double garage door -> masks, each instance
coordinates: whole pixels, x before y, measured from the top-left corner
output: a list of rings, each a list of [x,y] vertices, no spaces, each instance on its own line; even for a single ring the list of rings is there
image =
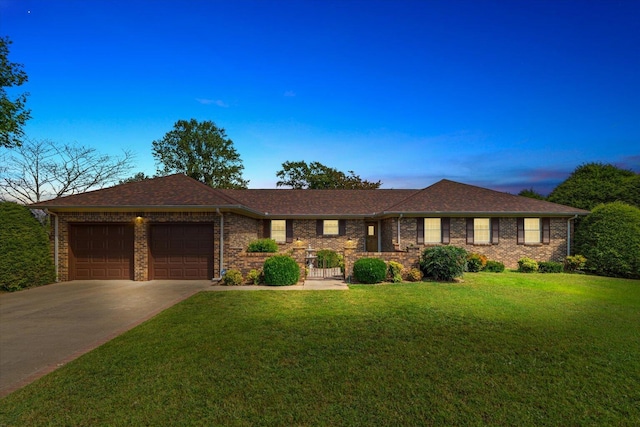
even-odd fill
[[[121,279],[132,280],[134,276],[134,235],[133,224],[83,224],[70,226],[70,249],[69,266],[70,280],[97,279]],[[209,224],[151,224],[149,231],[149,279],[211,279],[213,275],[213,259],[214,251],[213,226]]]

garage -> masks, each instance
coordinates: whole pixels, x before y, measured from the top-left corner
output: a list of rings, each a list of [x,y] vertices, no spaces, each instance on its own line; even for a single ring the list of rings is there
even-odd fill
[[[134,231],[132,224],[71,224],[69,231],[70,270],[69,275],[69,280],[95,280],[116,279],[133,280]]]
[[[213,278],[214,252],[214,241],[213,224],[151,224],[150,229],[150,279],[196,280]]]

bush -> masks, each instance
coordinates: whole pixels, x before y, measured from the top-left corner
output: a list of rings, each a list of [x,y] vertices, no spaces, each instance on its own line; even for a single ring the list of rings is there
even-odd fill
[[[577,254],[573,256],[567,256],[564,261],[564,267],[565,271],[570,272],[576,272],[582,270],[585,266],[587,259],[582,255]]]
[[[258,285],[261,283],[262,277],[262,272],[258,270],[254,269],[250,270],[246,277],[247,283],[253,285]]]
[[[436,280],[443,281],[451,281],[458,277],[462,276],[466,268],[466,263],[467,253],[465,249],[453,246],[435,246],[437,247],[427,248],[422,252],[420,260],[420,267],[426,277],[430,277]]]
[[[283,286],[296,284],[298,282],[300,275],[300,269],[296,261],[290,255],[276,255],[267,259],[264,264],[263,267],[264,280],[267,285],[276,286]]]
[[[222,279],[222,284],[228,286],[238,286],[243,283],[243,279],[242,275],[240,271],[235,269],[230,269],[225,272]]]
[[[327,268],[344,267],[344,263],[341,255],[339,255],[336,251],[328,249],[320,250],[316,253],[317,259],[317,264],[318,268]]]
[[[538,271],[541,273],[559,273],[563,272],[564,268],[564,267],[563,263],[550,261],[543,261],[538,264]]]
[[[478,272],[484,269],[487,263],[487,258],[485,255],[476,253],[469,253],[467,257],[467,272]]]
[[[390,261],[388,267],[388,275],[394,283],[398,283],[402,282],[402,271],[405,267],[403,265],[399,263],[394,261]]]
[[[361,258],[354,263],[353,272],[354,277],[359,283],[372,284],[382,282],[386,277],[387,268],[386,264],[383,260],[375,258]]]
[[[640,208],[618,202],[598,205],[577,227],[575,235],[576,251],[586,256],[585,270],[590,271],[596,274],[614,277],[640,278]]]
[[[248,244],[247,252],[270,253],[277,253],[279,249],[278,248],[278,244],[273,239],[267,238],[262,239],[258,239],[253,241]]]
[[[28,209],[15,203],[9,202],[0,202],[0,289],[8,291],[15,291],[29,287],[43,285],[55,282],[55,269],[50,250],[50,244],[46,229],[41,223],[37,221]]]
[[[408,281],[415,282],[421,281],[423,277],[423,274],[421,270],[417,268],[414,268],[410,269],[406,276]]]
[[[519,260],[518,261],[518,270],[519,272],[528,273],[536,272],[538,269],[538,263],[534,260],[527,257],[524,257]]]
[[[485,267],[485,271],[490,272],[500,273],[504,271],[505,270],[505,266],[502,262],[490,260],[488,260],[486,265]]]

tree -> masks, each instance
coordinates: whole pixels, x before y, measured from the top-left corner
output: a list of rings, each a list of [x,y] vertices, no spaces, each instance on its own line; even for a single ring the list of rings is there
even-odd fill
[[[596,163],[590,163],[579,166],[569,177],[552,191],[547,199],[552,202],[589,210],[602,203],[621,201],[634,206],[640,207],[640,176],[632,171],[619,168],[610,164]]]
[[[29,93],[22,93],[12,100],[8,96],[5,88],[17,87],[27,82],[28,78],[27,74],[22,69],[22,64],[13,63],[8,60],[9,46],[12,43],[8,37],[0,37],[0,147],[6,147],[11,148],[21,144],[21,139],[24,134],[22,129],[26,122],[30,117],[30,110],[25,109],[26,99]]]
[[[280,180],[276,183],[278,187],[283,186],[288,186],[294,189],[377,189],[381,186],[381,181],[373,182],[363,180],[352,171],[348,171],[348,174],[326,166],[318,162],[312,162],[308,164],[304,161],[293,162],[287,161],[282,164],[283,169],[275,173]]]
[[[153,156],[156,162],[158,173],[162,175],[173,173],[183,173],[214,188],[247,188],[248,181],[242,179],[242,171],[244,167],[239,155],[235,149],[232,140],[228,138],[223,128],[218,128],[213,121],[198,122],[195,118],[188,121],[180,120],[175,123],[173,130],[169,131],[162,139],[153,141]]]
[[[139,172],[134,175],[124,179],[122,179],[117,183],[120,184],[138,182],[150,179],[152,179],[152,177],[148,176],[143,172]]]
[[[640,278],[640,208],[620,202],[613,202],[595,207],[592,211],[580,224],[576,230],[575,239],[576,252],[586,257],[586,269],[600,275],[617,277]]]
[[[528,189],[525,189],[521,190],[518,194],[518,196],[520,196],[541,200],[546,200],[546,199],[543,195],[536,191],[532,188]]]
[[[121,157],[100,154],[94,148],[71,144],[59,145],[47,140],[34,141],[27,140],[8,157],[7,165],[0,178],[0,198],[25,203],[34,203],[53,198],[80,193],[118,183],[131,168],[133,157],[131,152],[125,151]]]

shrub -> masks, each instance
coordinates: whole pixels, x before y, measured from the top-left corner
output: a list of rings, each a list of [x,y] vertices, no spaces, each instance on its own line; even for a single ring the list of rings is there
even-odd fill
[[[466,250],[462,248],[453,246],[435,246],[437,247],[427,248],[422,252],[420,260],[420,267],[426,277],[430,277],[436,280],[443,281],[451,281],[458,277],[462,276],[465,270],[467,254]]]
[[[243,279],[242,275],[240,271],[235,269],[230,269],[225,272],[222,279],[222,284],[228,286],[238,286],[243,283]]]
[[[253,241],[248,244],[247,252],[272,253],[278,253],[278,244],[273,239],[267,238],[262,239],[258,239]]]
[[[527,257],[524,257],[519,260],[518,261],[518,270],[519,272],[528,273],[536,272],[538,269],[538,263],[534,260]]]
[[[577,252],[583,254],[586,258],[585,270],[601,275],[616,277],[635,278],[640,278],[640,208],[619,202],[600,205],[594,208],[590,214],[580,222],[576,229],[575,238]]]
[[[550,261],[545,261],[538,263],[538,271],[541,273],[559,273],[563,272],[564,268],[564,267],[563,263]]]
[[[567,256],[564,261],[564,267],[565,271],[570,272],[574,272],[582,270],[585,266],[587,260],[583,255],[577,254],[572,256]]]
[[[386,276],[387,268],[386,264],[383,260],[375,258],[361,258],[354,263],[353,270],[354,277],[359,283],[372,284],[382,282]]]
[[[500,273],[504,271],[505,270],[505,266],[502,262],[490,260],[488,260],[486,265],[485,267],[485,271],[490,272]]]
[[[467,271],[472,272],[478,272],[484,269],[487,263],[487,258],[485,255],[476,253],[469,253],[467,257]]]
[[[288,255],[276,255],[267,259],[264,264],[263,267],[264,280],[267,285],[278,286],[292,285],[298,282],[300,275],[300,268],[294,259]]]
[[[423,274],[421,270],[417,268],[414,268],[410,269],[406,276],[408,281],[415,282],[421,281],[423,277]]]
[[[344,263],[341,255],[339,255],[336,251],[328,249],[319,250],[316,254],[317,258],[317,264],[318,268],[328,268],[343,267]]]
[[[49,240],[46,229],[41,223],[37,221],[28,209],[15,203],[9,202],[0,202],[0,289],[8,291],[15,291],[25,288],[48,284],[55,281],[55,269],[51,255]]]
[[[246,277],[247,283],[248,283],[252,285],[259,285],[262,279],[262,272],[258,270],[254,269],[250,270]]]
[[[394,283],[398,283],[402,282],[402,271],[405,267],[403,265],[399,263],[394,261],[390,261],[388,267],[388,275]]]

